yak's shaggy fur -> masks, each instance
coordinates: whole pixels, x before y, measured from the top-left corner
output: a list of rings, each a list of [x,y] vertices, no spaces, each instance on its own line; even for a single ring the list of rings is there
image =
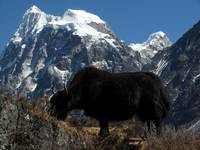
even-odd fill
[[[55,94],[53,96],[50,101],[51,103],[51,110],[55,110],[51,114],[60,119],[64,119],[69,111],[73,109],[82,109],[85,111],[86,115],[94,117],[99,121],[100,127],[100,135],[103,136],[107,135],[109,133],[108,126],[109,121],[117,121],[124,120],[128,119],[137,114],[141,120],[147,123],[150,130],[150,122],[153,122],[157,128],[158,133],[161,126],[161,122],[163,118],[165,118],[169,110],[170,104],[165,91],[163,85],[158,77],[152,73],[145,72],[125,73],[111,73],[97,69],[93,67],[88,67],[79,71],[68,85],[67,90],[59,91]]]

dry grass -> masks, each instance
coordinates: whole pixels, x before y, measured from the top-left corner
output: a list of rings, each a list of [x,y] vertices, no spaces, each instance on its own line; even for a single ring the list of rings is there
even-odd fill
[[[200,148],[200,142],[199,137],[193,134],[188,132],[185,128],[181,128],[177,130],[174,128],[169,126],[164,128],[162,134],[158,135],[154,134],[156,133],[148,134],[146,140],[148,146],[147,147],[148,150],[199,150]]]
[[[31,102],[24,98],[19,98],[18,103],[24,107],[26,107],[32,117],[38,118],[40,120],[44,121],[58,129],[61,129],[73,139],[70,143],[65,144],[71,145],[72,149],[76,149],[99,150],[127,150],[132,149],[130,145],[130,138],[137,137],[144,137],[145,134],[143,145],[145,145],[141,150],[200,150],[200,138],[195,135],[191,133],[187,132],[185,128],[181,128],[177,130],[172,127],[167,127],[163,128],[163,133],[157,136],[155,133],[145,135],[146,131],[142,126],[134,124],[132,121],[128,121],[116,123],[111,123],[110,129],[111,133],[108,137],[104,138],[98,136],[99,129],[97,120],[86,119],[88,120],[79,125],[84,126],[81,128],[76,128],[75,126],[78,121],[74,118],[68,121],[60,121],[55,118],[51,116],[45,111],[46,103],[48,102],[46,98],[42,98],[37,101]],[[21,134],[17,136],[23,138],[20,138],[26,140],[28,135],[24,136],[24,138]],[[81,141],[83,145],[79,146],[75,140]],[[15,135],[11,136],[15,139]],[[32,141],[27,141],[28,144]]]
[[[71,126],[72,125],[68,122],[60,121],[55,118],[51,116],[46,112],[42,111],[37,107],[33,107],[32,105],[29,105],[29,110],[32,116],[44,120],[42,121],[46,121],[51,124],[57,128],[63,129],[66,133],[66,134],[70,135],[69,134],[76,139],[78,139],[84,142],[85,146],[86,149],[91,150],[107,150],[124,149],[128,149],[128,135],[126,132],[127,129],[125,128],[120,128],[116,126],[110,128],[111,133],[110,136],[109,136],[105,138],[98,137],[99,127],[88,127],[78,128]],[[77,145],[75,145],[71,147],[80,147]],[[74,143],[67,143],[70,144],[76,144]],[[97,125],[95,121],[94,120],[96,126]]]
[[[110,149],[114,150],[119,149],[130,149],[129,145],[129,141],[130,137],[137,137],[144,136],[144,133],[146,133],[143,128],[132,123],[132,121],[129,121],[117,123],[111,123],[111,127],[110,129],[111,133],[109,137],[103,138],[98,137],[99,128],[97,127],[98,123],[94,120],[88,120],[84,123],[87,127],[79,128],[71,127],[75,124],[62,121],[58,121],[56,118],[52,117],[46,112],[39,110],[37,106],[31,109],[32,115],[39,118],[44,120],[58,127],[63,129],[68,135],[69,133],[73,136],[75,136],[84,141],[88,148],[100,150],[101,149],[105,150]],[[155,133],[149,134],[148,133],[146,138],[144,138],[144,142],[146,146],[144,149],[149,150],[196,150],[200,149],[200,142],[196,136],[187,132],[184,128],[176,130],[172,127],[165,127],[162,133],[158,137]],[[93,128],[88,126],[93,125]]]

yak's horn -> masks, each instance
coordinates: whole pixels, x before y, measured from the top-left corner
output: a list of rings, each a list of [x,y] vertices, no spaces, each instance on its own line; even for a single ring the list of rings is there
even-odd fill
[[[66,84],[64,85],[64,89],[66,93],[67,94],[68,94],[68,90],[66,86]]]
[[[51,88],[53,94],[55,94],[54,87],[53,85]]]

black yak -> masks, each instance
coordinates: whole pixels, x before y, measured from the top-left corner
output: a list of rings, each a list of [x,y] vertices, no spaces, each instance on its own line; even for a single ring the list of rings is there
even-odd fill
[[[137,114],[142,121],[147,122],[149,129],[150,127],[150,122],[154,123],[159,133],[162,119],[166,116],[170,106],[169,103],[166,92],[164,89],[163,85],[157,76],[152,73],[145,72],[125,73],[111,73],[97,69],[94,67],[88,67],[83,69],[76,73],[73,79],[68,84],[67,88],[54,94],[50,100],[51,105],[50,110],[51,110],[51,114],[59,119],[65,119],[68,112],[74,109],[80,109],[84,110],[86,115],[94,117],[99,121],[100,129],[99,135],[104,136],[109,135],[109,130],[108,125],[109,121],[117,121],[129,119]]]

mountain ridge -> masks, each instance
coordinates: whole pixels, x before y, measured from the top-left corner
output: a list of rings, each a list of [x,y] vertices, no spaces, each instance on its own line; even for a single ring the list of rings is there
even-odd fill
[[[51,88],[53,86],[59,90],[72,75],[85,66],[92,65],[98,68],[113,72],[130,71],[139,71],[144,64],[144,60],[139,52],[134,51],[117,37],[108,24],[99,17],[95,15],[82,10],[76,10],[68,9],[65,11],[63,16],[55,16],[46,14],[36,6],[33,6],[25,12],[22,21],[14,35],[10,40],[2,55],[2,59],[0,61],[0,77],[1,83],[9,84],[14,88],[15,88],[20,95],[23,93],[36,96],[50,94]],[[157,50],[155,46],[153,50]]]
[[[200,75],[200,62],[199,64],[200,54],[200,21],[190,29],[175,43],[172,46],[161,51],[153,58],[152,64],[147,64],[149,65],[144,66],[144,70],[150,70],[160,75],[163,80],[167,86],[173,102],[173,109],[171,113],[171,119],[174,124],[178,125],[193,124],[196,122],[198,123],[200,115],[199,113],[200,107],[199,99]]]

